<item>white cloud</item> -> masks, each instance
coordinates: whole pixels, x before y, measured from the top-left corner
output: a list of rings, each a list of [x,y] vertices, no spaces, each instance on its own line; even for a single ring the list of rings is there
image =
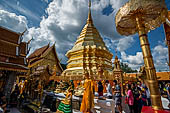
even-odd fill
[[[155,46],[152,50],[152,54],[153,52],[152,56],[153,54],[154,63],[157,70],[157,71],[161,70],[164,71],[169,69],[167,64],[168,56],[168,48],[162,45],[159,45]]]
[[[110,0],[110,5],[111,3],[113,10],[114,8],[116,13],[122,5],[123,6],[127,1],[128,3],[128,0]]]
[[[88,1],[86,0],[70,0],[68,3],[68,0],[53,0],[53,1],[49,3],[47,10],[46,8],[47,18],[43,17],[42,21],[40,23],[40,27],[38,28],[30,28],[28,34],[25,36],[27,40],[32,38],[33,36],[35,40],[32,43],[33,47],[32,49],[43,46],[43,45],[48,43],[49,42],[55,42],[56,40],[56,48],[60,58],[62,57],[63,61],[61,62],[66,62],[66,57],[64,57],[64,59],[62,54],[65,54],[72,47],[85,23],[87,18],[88,12]],[[114,18],[115,12],[114,12],[108,16],[102,14],[102,10],[112,2],[103,0],[97,1],[99,0],[94,0],[92,4],[92,15],[94,23],[97,29],[98,29],[102,36],[107,37],[113,40],[120,38],[120,34],[119,36],[115,29]],[[116,5],[115,11],[116,10],[118,10],[116,8],[121,6]],[[116,2],[121,2],[122,0],[118,1],[113,1]]]
[[[129,36],[127,37],[121,38],[118,43],[117,48],[120,52],[127,50],[128,48],[132,46],[132,44],[134,41],[133,37]]]
[[[128,55],[124,52],[121,52],[121,57],[122,61],[127,63],[129,66],[130,67],[133,69],[135,69],[139,70],[140,66],[144,65],[143,64],[143,57],[142,52],[137,52],[136,55]]]
[[[30,39],[34,36],[34,41],[32,41],[31,46],[32,47],[31,52],[38,48],[43,46],[50,42],[52,43],[56,42],[56,47],[60,60],[61,58],[64,63],[68,60],[66,59],[65,54],[73,45],[76,39],[85,23],[87,18],[88,8],[88,4],[87,0],[70,0],[68,3],[68,0],[54,0],[49,3],[48,7],[46,10],[47,18],[43,17],[40,23],[40,27],[37,28],[33,27],[28,29],[28,32],[24,38],[25,41]],[[142,52],[137,52],[136,55],[128,55],[124,52],[131,46],[134,41],[133,37],[130,36],[119,39],[121,37],[116,31],[114,21],[114,16],[119,7],[124,4],[128,0],[94,0],[92,6],[92,14],[94,23],[96,27],[101,34],[105,39],[106,46],[112,50],[116,48],[120,51],[121,55],[121,61],[127,63],[134,69],[139,69],[140,66],[143,65],[143,59]],[[19,32],[23,32],[27,26],[27,19],[23,16],[12,13],[2,10],[0,10],[0,25],[5,26],[15,31]],[[168,49],[160,44],[152,49],[153,56],[155,63],[155,67],[162,70],[167,69],[166,60],[168,57]],[[109,5],[110,3],[114,9],[114,12],[108,16],[102,15],[102,10]]]
[[[0,26],[3,26],[8,28],[17,32],[23,32],[27,27],[27,19],[23,16],[19,15],[19,16],[14,13],[11,13],[4,10],[0,10]]]
[[[158,44],[158,45],[154,47],[151,51],[152,51],[152,54],[154,62],[155,67],[157,71],[161,70],[162,71],[167,71],[169,69],[167,64],[168,54],[168,48],[162,45]],[[130,68],[131,67],[132,69],[136,69],[139,70],[140,66],[144,65],[143,61],[143,57],[142,52],[137,52],[136,55],[127,55],[124,51],[122,52],[121,53],[121,57],[122,61],[128,64]]]
[[[126,55],[126,53],[125,52],[121,52],[121,57],[123,61],[127,61],[132,64],[136,64],[140,65],[143,64],[143,57],[142,52],[137,52],[136,55]]]
[[[18,2],[17,0],[17,6],[21,5],[20,4],[19,0]]]
[[[50,1],[48,0],[42,0],[40,1],[45,1],[47,3]]]
[[[6,5],[11,8],[14,9],[25,15],[24,15],[32,18],[36,20],[40,20],[40,17],[36,14],[30,10],[30,9],[26,8],[26,7],[19,5],[19,1],[17,1],[17,4],[13,4],[12,2],[6,0],[3,1],[5,5]],[[18,5],[19,5],[19,6]]]

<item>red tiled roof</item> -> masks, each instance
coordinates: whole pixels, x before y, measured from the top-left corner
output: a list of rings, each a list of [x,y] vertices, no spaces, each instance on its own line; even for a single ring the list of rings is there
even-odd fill
[[[163,81],[170,80],[170,72],[156,72],[157,78],[160,78],[157,80]],[[126,73],[127,78],[128,77],[132,77],[136,78],[136,74],[138,76],[140,75],[136,73]]]
[[[170,80],[170,72],[158,72],[156,73],[157,77],[159,77],[158,81],[159,80],[166,81],[166,80]]]

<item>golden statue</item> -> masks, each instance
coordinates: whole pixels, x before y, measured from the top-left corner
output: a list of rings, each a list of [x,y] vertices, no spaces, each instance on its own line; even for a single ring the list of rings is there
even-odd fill
[[[52,76],[56,76],[57,68],[55,64],[53,67],[53,71],[52,69],[53,73],[52,71]]]
[[[38,92],[38,99],[41,101],[42,94],[43,88],[40,81],[39,80],[38,88],[37,86]]]
[[[61,93],[62,91],[62,87],[60,83],[58,86],[57,84],[55,91],[53,92],[57,93]]]
[[[73,90],[71,86],[67,89],[65,100],[64,98],[59,105],[57,110],[56,113],[63,113],[67,112],[68,113],[72,113],[71,106],[72,94]]]
[[[82,84],[82,82],[84,81],[80,82],[80,86],[79,84],[74,91],[75,91],[74,95],[77,96],[83,96],[84,92],[83,82]]]
[[[19,84],[18,84],[20,92],[20,94],[22,94],[25,88],[24,82],[25,83],[23,79],[22,82],[21,80]]]
[[[85,89],[81,105],[80,111],[84,113],[91,113],[91,110],[94,106],[94,93],[93,89],[94,85],[93,87],[93,82],[89,76],[89,73],[85,73],[87,72],[83,73],[85,74],[85,80],[84,87]]]

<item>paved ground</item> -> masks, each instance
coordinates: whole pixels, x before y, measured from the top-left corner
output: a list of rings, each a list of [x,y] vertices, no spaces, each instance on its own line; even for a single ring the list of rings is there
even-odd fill
[[[10,108],[10,112],[8,113],[22,113],[16,108]]]

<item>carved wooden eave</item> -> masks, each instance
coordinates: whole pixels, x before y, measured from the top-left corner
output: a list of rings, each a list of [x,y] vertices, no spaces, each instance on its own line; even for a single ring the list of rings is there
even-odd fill
[[[54,51],[54,54],[56,58],[57,64],[57,66],[58,64],[62,72],[63,70],[63,69],[60,63],[60,61],[56,52],[55,45],[54,43],[51,47],[50,47],[49,43],[48,45],[43,47],[36,50],[27,58],[28,60],[28,65],[29,63],[28,67],[32,67],[40,63],[45,60],[47,55],[52,51]],[[34,61],[36,62],[33,62]],[[34,63],[31,63],[32,62]]]

